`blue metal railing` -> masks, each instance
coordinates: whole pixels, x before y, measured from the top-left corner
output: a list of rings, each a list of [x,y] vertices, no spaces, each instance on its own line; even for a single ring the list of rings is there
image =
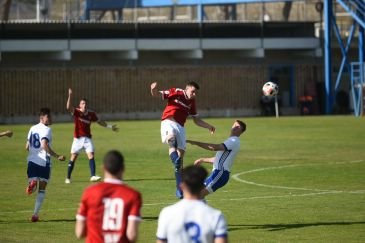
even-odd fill
[[[281,2],[302,2],[306,0],[86,0],[84,4],[84,19],[89,19],[91,10],[120,10],[124,8],[144,8],[163,7],[186,6],[197,6],[197,11],[198,19],[202,20],[204,13],[204,6],[213,5],[233,5],[243,3],[258,3]]]
[[[358,23],[360,25],[364,28],[365,28],[365,1],[363,0],[337,0],[337,1],[347,12],[351,14],[351,15]]]
[[[354,113],[357,117],[361,115],[364,108],[363,105],[363,90],[365,82],[364,77],[365,79],[365,65],[364,63],[356,62],[352,62],[351,65],[351,79],[352,93],[354,109]]]

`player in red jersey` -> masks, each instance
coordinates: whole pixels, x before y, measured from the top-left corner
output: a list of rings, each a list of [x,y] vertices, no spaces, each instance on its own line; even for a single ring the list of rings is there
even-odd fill
[[[158,91],[156,82],[151,84],[151,94],[155,97],[160,97],[164,100],[167,100],[167,105],[163,112],[161,120],[161,134],[162,142],[169,144],[169,155],[171,160],[174,165],[176,184],[176,196],[181,199],[183,195],[179,185],[181,182],[181,170],[183,167],[183,159],[186,148],[186,141],[184,125],[188,116],[192,116],[193,120],[196,125],[207,129],[213,134],[215,130],[215,127],[203,121],[196,112],[195,98],[197,90],[199,90],[199,85],[195,82],[190,82],[186,84],[185,90],[177,88],[171,88],[168,90],[162,91]]]
[[[122,178],[124,170],[124,158],[120,152],[114,150],[107,153],[104,158],[104,182],[93,185],[87,188],[82,195],[81,202],[76,218],[76,222],[75,233],[78,239],[86,237],[86,242],[109,242],[118,243],[135,242],[137,239],[139,223],[141,219],[140,211],[142,204],[141,194],[137,191],[126,185],[122,182]]]
[[[72,90],[73,89],[69,88],[68,93],[68,98],[66,106],[67,110],[73,115],[75,128],[74,131],[74,138],[71,150],[71,155],[68,167],[67,177],[65,181],[66,185],[67,184],[71,183],[71,175],[77,158],[79,153],[84,149],[89,160],[90,172],[91,176],[89,180],[93,182],[98,181],[102,178],[96,175],[95,172],[94,147],[93,144],[91,137],[92,137],[91,133],[90,128],[92,122],[96,122],[100,125],[104,127],[109,128],[116,132],[118,131],[118,127],[115,125],[109,125],[104,121],[100,119],[96,113],[88,108],[88,101],[84,98],[80,100],[79,107],[77,108],[72,107],[71,103],[72,95]]]

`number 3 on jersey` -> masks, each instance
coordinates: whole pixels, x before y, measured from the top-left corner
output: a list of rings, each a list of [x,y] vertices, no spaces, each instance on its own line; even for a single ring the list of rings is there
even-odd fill
[[[190,237],[191,240],[196,243],[201,243],[201,241],[199,240],[201,232],[200,227],[197,223],[193,222],[189,222],[184,225],[185,227],[185,229]]]
[[[40,142],[40,138],[38,133],[31,133],[29,142],[30,146],[36,148],[36,149],[40,148],[41,144]]]
[[[122,227],[122,221],[123,215],[124,203],[122,199],[118,198],[103,198],[104,208],[103,224],[102,229],[105,230],[120,230]]]

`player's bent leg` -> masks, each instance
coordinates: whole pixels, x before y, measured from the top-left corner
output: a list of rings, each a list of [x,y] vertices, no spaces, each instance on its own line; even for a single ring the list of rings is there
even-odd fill
[[[38,179],[39,175],[39,171],[42,170],[42,167],[30,161],[29,160],[27,167],[28,187],[27,185],[26,192],[29,195],[31,195],[37,188]]]
[[[37,179],[33,178],[35,179],[31,179],[26,189],[26,193],[29,195],[31,195],[34,191],[35,193],[35,191],[37,187]]]
[[[66,185],[71,183],[71,177],[74,167],[76,160],[78,156],[78,154],[76,153],[71,153],[70,161],[69,161],[68,165],[67,176],[65,180]]]
[[[172,149],[176,150],[177,148],[177,140],[175,136],[176,135],[170,134],[172,135],[168,135],[166,139],[167,143],[168,144],[170,149]]]
[[[206,187],[205,189],[207,193],[205,196],[216,191],[218,189],[226,185],[229,179],[230,172],[229,171],[221,170],[214,170],[210,176],[206,179],[205,183],[204,183]]]
[[[181,153],[183,156],[184,152],[184,151],[175,150],[170,153],[170,158],[174,166],[174,170],[176,183],[176,197],[180,199],[183,198],[183,193],[179,186],[181,182],[181,174],[183,166],[183,161],[181,156],[180,158]]]

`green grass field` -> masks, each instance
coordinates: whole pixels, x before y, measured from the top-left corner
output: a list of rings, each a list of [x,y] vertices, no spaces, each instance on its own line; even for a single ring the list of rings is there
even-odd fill
[[[223,211],[228,222],[229,238],[230,242],[365,242],[365,126],[364,119],[351,116],[329,116],[323,117],[240,118],[247,123],[247,130],[241,140],[241,150],[234,163],[229,183],[215,193],[207,197],[208,204]],[[75,215],[83,189],[89,185],[89,170],[86,155],[80,155],[73,174],[73,183],[69,185],[64,184],[67,167],[67,163],[53,160],[52,179],[47,189],[46,197],[40,213],[40,222],[34,224],[29,221],[33,210],[35,197],[26,195],[26,152],[24,147],[30,125],[0,125],[0,131],[10,129],[15,132],[12,138],[0,138],[0,173],[1,177],[0,196],[0,242],[78,242],[74,235]],[[126,162],[125,182],[142,192],[144,205],[142,210],[143,218],[140,228],[139,242],[154,242],[158,216],[161,209],[167,205],[176,202],[174,194],[174,180],[172,166],[167,155],[167,147],[160,142],[160,121],[119,121],[120,133],[114,133],[97,125],[92,126],[96,150],[97,173],[101,174],[101,160],[106,151],[113,149],[121,150],[125,156]],[[206,130],[195,126],[190,120],[187,125],[187,138],[197,140],[220,143],[228,136],[233,119],[206,119],[217,127],[216,132],[213,136]],[[53,124],[53,149],[69,157],[69,153],[72,140],[73,123],[61,124]],[[192,164],[197,157],[213,156],[214,153],[188,145],[184,165]]]

